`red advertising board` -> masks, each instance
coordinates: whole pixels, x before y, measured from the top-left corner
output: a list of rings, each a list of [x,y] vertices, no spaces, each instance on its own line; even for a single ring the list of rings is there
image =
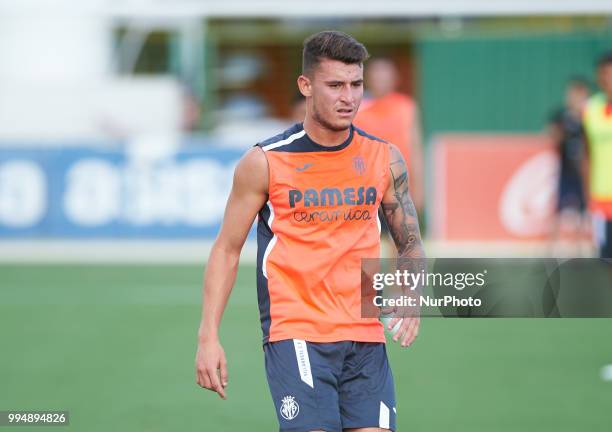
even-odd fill
[[[433,185],[433,199],[430,215],[432,237],[437,240],[478,240],[483,241],[526,240],[530,241],[544,239],[549,231],[555,205],[558,170],[558,160],[551,143],[545,135],[503,134],[488,135],[464,134],[439,135],[434,141],[431,178]]]

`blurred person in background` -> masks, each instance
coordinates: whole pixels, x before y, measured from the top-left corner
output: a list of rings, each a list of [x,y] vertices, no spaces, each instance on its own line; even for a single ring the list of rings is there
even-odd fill
[[[390,59],[380,57],[369,61],[365,71],[365,81],[367,92],[367,97],[363,102],[354,121],[355,125],[397,146],[400,150],[409,169],[409,185],[416,209],[421,217],[424,204],[423,181],[423,155],[419,112],[418,107],[412,98],[396,91],[399,83],[399,74],[397,68]],[[394,256],[396,252],[390,237],[388,227],[382,223],[382,236],[384,243],[384,256]]]
[[[365,70],[366,96],[354,120],[354,124],[358,127],[397,146],[400,150],[409,169],[410,179],[410,189],[417,211],[421,214],[424,204],[423,181],[423,153],[419,109],[415,102],[410,96],[397,92],[399,81],[399,73],[393,62],[386,58],[377,58],[369,61]]]
[[[585,144],[582,117],[590,92],[588,81],[581,77],[574,77],[568,81],[565,94],[565,104],[552,115],[549,124],[549,133],[559,157],[559,171],[555,220],[551,231],[552,239],[551,245],[554,249],[555,243],[562,239],[570,241],[575,248],[573,252],[579,255],[579,247],[588,227],[586,213],[586,194],[582,178],[582,168],[584,157],[584,148]]]
[[[598,61],[597,70],[598,83],[601,91],[590,98],[586,106],[583,117],[587,143],[586,149],[588,163],[585,164],[586,172],[585,181],[587,181],[590,194],[590,206],[593,216],[593,232],[595,241],[599,251],[599,256],[603,258],[612,258],[612,51],[604,54]]]
[[[199,330],[196,360],[196,381],[200,386],[215,391],[224,399],[228,378],[226,356],[219,340],[218,328],[236,276],[240,253],[254,219],[258,216],[257,284],[266,372],[281,431],[387,431],[396,429],[396,409],[394,383],[386,353],[384,327],[378,319],[361,317],[361,258],[380,256],[380,234],[377,216],[380,207],[402,258],[424,258],[416,211],[409,192],[406,167],[399,149],[351,125],[363,96],[363,63],[368,57],[367,48],[347,34],[327,30],[311,36],[304,43],[302,74],[298,79],[298,87],[307,102],[304,121],[254,146],[238,164],[220,232],[211,250],[204,281],[202,319]],[[406,348],[414,341],[419,329],[419,317],[395,317],[388,324],[389,329],[400,326],[392,338]]]

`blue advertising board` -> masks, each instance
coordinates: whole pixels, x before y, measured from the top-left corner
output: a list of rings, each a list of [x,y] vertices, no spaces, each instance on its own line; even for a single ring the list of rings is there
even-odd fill
[[[121,150],[102,150],[77,148],[63,149],[0,149],[0,238],[154,238],[209,239],[214,237],[218,231],[231,184],[234,167],[243,152],[239,150],[208,147],[202,147],[195,150],[184,150],[160,157],[143,157]]]

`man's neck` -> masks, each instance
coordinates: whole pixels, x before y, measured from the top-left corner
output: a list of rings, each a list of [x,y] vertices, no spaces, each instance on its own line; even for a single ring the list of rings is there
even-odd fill
[[[342,144],[350,136],[350,128],[340,131],[333,131],[321,125],[312,118],[306,117],[303,124],[304,129],[310,138],[317,143],[323,146],[332,147]]]

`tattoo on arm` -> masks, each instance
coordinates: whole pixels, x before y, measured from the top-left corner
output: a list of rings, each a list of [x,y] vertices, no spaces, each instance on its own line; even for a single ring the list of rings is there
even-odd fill
[[[420,235],[417,213],[410,194],[408,174],[407,169],[400,152],[395,147],[391,146],[390,177],[390,184],[381,204],[381,209],[398,252],[398,258],[395,265],[397,270],[404,271],[415,274],[426,269],[425,255]],[[412,317],[419,316],[418,302],[416,307],[400,308],[393,312],[393,317]],[[415,298],[419,296],[422,289],[420,285],[412,289],[405,287],[400,287],[396,294],[409,296]]]
[[[392,237],[396,245],[400,257],[424,257],[418,223],[418,218],[416,210],[410,195],[407,170],[400,153],[396,150],[392,148],[391,152],[390,173],[393,191],[393,200],[386,202],[382,202],[382,210],[390,231]]]

